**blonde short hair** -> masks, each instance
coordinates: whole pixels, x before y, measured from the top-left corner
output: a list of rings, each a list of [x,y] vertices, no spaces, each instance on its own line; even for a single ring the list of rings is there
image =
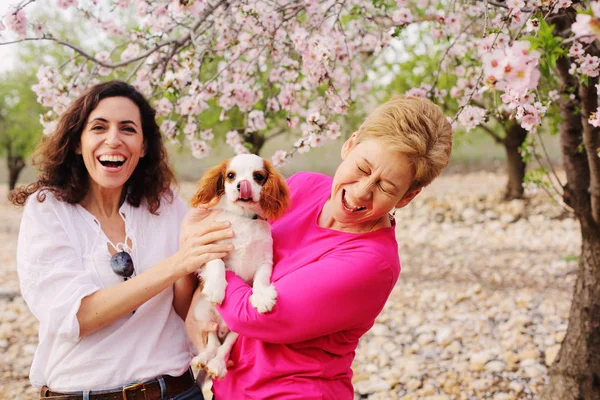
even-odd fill
[[[395,96],[375,109],[366,119],[357,131],[357,143],[370,139],[376,139],[384,142],[392,148],[401,152],[408,156],[414,168],[414,176],[410,191],[429,185],[448,164],[452,147],[452,127],[439,107],[426,98]]]

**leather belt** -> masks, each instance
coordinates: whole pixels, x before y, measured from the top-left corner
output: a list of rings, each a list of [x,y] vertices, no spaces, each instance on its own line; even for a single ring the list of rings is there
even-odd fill
[[[123,387],[119,390],[105,391],[90,391],[89,396],[89,400],[162,400],[160,384],[158,378],[147,382],[131,384]],[[192,387],[196,382],[191,371],[190,370],[178,377],[173,377],[169,375],[163,375],[166,398],[172,398],[184,392]],[[63,400],[82,400],[84,396],[80,393],[64,393],[51,391],[46,385],[40,390],[40,399]]]

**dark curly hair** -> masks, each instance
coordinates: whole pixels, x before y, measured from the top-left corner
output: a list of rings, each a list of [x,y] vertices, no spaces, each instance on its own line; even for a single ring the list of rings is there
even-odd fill
[[[59,118],[56,130],[53,134],[44,138],[34,153],[33,165],[40,167],[40,174],[35,182],[11,191],[8,198],[13,204],[21,206],[25,204],[27,198],[38,190],[37,198],[41,203],[45,198],[45,189],[51,192],[60,200],[72,204],[80,203],[88,192],[90,184],[88,172],[80,155],[76,154],[82,132],[90,114],[102,99],[113,97],[125,97],[134,102],[140,110],[145,150],[145,156],[140,159],[132,175],[127,181],[123,191],[124,197],[133,207],[138,207],[145,198],[151,214],[158,214],[161,198],[165,197],[170,202],[173,198],[171,186],[176,181],[168,162],[168,155],[158,126],[155,119],[156,112],[142,94],[129,84],[121,81],[109,81],[91,87],[68,108]]]

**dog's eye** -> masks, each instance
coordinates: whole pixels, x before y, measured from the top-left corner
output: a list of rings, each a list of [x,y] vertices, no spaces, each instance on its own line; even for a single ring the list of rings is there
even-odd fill
[[[235,173],[231,172],[230,171],[227,175],[227,179],[231,180],[235,179],[235,175],[236,177]]]
[[[258,183],[260,183],[264,182],[265,178],[263,174],[255,172],[253,175],[253,179]]]

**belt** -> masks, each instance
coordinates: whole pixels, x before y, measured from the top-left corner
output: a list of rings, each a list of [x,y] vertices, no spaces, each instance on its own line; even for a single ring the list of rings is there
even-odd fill
[[[136,383],[125,386],[120,389],[108,391],[90,391],[89,396],[90,400],[162,400],[160,378],[157,378],[150,381],[141,383]],[[164,381],[165,385],[165,394],[166,398],[172,398],[184,392],[190,388],[196,383],[191,370],[178,377],[173,377],[169,375],[164,375],[161,377]],[[51,391],[46,385],[40,390],[40,399],[63,400],[83,400],[83,394],[79,393],[64,393]]]

